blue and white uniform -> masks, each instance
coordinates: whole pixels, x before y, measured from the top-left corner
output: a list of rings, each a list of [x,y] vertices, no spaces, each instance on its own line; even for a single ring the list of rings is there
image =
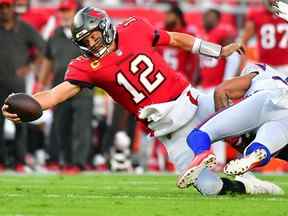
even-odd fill
[[[145,119],[149,122],[148,127],[154,131],[154,133],[158,138],[166,147],[169,154],[170,158],[175,165],[178,172],[183,172],[189,165],[195,156],[193,151],[189,147],[186,142],[187,137],[192,130],[199,125],[215,112],[214,103],[214,91],[209,94],[204,94],[190,87],[188,87],[175,101],[167,102],[168,103],[155,104],[145,107],[140,111],[139,118],[141,119]],[[224,184],[222,179],[216,174],[207,168],[202,170],[196,181],[193,185],[203,194],[208,195],[217,195],[222,189]],[[189,92],[195,98],[197,98],[197,105],[190,102]],[[220,131],[214,125],[210,130],[212,135],[213,130]],[[233,122],[228,118],[220,118],[226,122]],[[242,115],[241,121],[245,120]],[[259,103],[260,108],[263,104]],[[253,98],[254,96],[248,97],[249,98]],[[288,118],[288,111],[287,116]]]
[[[271,155],[282,149],[288,142],[288,80],[287,75],[275,70],[269,66],[264,64],[249,64],[243,69],[242,74],[244,75],[257,72],[257,74],[253,79],[250,87],[245,94],[245,99],[239,103],[228,108],[216,115],[199,128],[199,131],[192,131],[190,134],[191,139],[189,144],[192,148],[197,149],[198,144],[193,141],[194,133],[200,133],[209,137],[211,142],[207,145],[208,148],[211,143],[227,137],[241,135],[248,132],[256,131],[256,137],[246,149],[246,153],[250,152],[261,145],[267,152],[268,157],[263,162],[265,165],[269,160]]]

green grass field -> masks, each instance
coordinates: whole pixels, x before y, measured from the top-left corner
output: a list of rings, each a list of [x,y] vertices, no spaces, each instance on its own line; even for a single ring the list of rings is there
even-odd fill
[[[271,176],[261,177],[277,183],[283,187],[287,193],[287,195],[277,197],[267,196],[233,196],[211,197],[203,197],[193,189],[181,190],[177,189],[175,185],[175,176],[164,176],[146,175],[142,176],[116,175],[90,175],[68,176],[18,176],[4,175],[0,177],[0,216],[32,216],[36,215],[47,216],[69,216],[73,215],[82,216],[90,215],[97,216],[133,216],[180,216],[184,215],[195,216],[255,216],[259,215],[264,216],[288,216],[288,176]]]

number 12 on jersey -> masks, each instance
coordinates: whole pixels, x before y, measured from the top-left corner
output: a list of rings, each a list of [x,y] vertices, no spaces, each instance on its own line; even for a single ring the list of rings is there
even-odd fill
[[[132,74],[135,75],[140,72],[140,77],[139,81],[140,83],[150,94],[154,92],[165,80],[165,78],[163,74],[159,71],[155,74],[155,79],[152,81],[149,80],[148,77],[150,75],[154,72],[154,65],[150,58],[146,55],[140,54],[130,62],[130,67],[129,69]],[[133,99],[133,101],[137,104],[144,100],[148,95],[146,95],[135,87],[125,76],[121,71],[117,73],[117,83],[121,86],[132,95]],[[146,67],[142,72],[139,66],[141,63],[145,64]]]

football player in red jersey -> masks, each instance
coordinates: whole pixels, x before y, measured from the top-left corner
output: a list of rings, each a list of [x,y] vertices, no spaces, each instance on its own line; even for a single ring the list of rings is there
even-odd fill
[[[284,20],[277,16],[273,14],[274,10],[272,4],[273,1],[269,0],[263,0],[264,3],[262,7],[252,8],[248,13],[243,36],[242,35],[242,40],[243,44],[247,44],[248,40],[256,34],[257,39],[257,43],[259,55],[259,62],[267,63],[280,71],[288,73],[288,23]]]
[[[72,30],[74,41],[83,52],[83,55],[71,61],[68,67],[65,81],[52,89],[35,94],[34,98],[39,102],[43,110],[48,109],[68,99],[80,92],[81,88],[97,86],[105,90],[119,103],[126,109],[144,122],[152,132],[156,136],[165,144],[171,159],[175,164],[179,172],[185,171],[194,155],[185,143],[186,135],[208,115],[214,112],[214,95],[205,95],[192,88],[187,80],[179,73],[175,73],[165,62],[160,55],[154,48],[155,46],[168,45],[190,50],[195,53],[217,57],[226,57],[235,51],[243,52],[242,47],[238,44],[234,43],[224,47],[181,33],[169,32],[158,30],[142,19],[133,17],[116,27],[112,25],[110,18],[105,11],[89,7],[85,7],[75,15]],[[206,169],[204,164],[194,173],[198,175],[197,181],[192,183],[188,181],[186,187],[192,184],[203,194],[223,194],[228,192],[259,193],[259,184],[252,181],[233,181],[219,177],[214,173]],[[5,117],[15,122],[22,121],[16,114],[7,112],[7,105],[3,105],[2,112]]]
[[[227,58],[216,59],[208,56],[200,56],[200,70],[201,76],[200,87],[205,90],[213,89],[218,85],[224,80],[229,79],[235,76],[239,70],[240,62],[240,56],[235,53]],[[224,46],[234,41],[237,35],[235,30],[230,24],[222,23],[221,20],[222,13],[216,9],[209,9],[204,13],[203,18],[203,26],[202,37],[211,42],[223,45]]]

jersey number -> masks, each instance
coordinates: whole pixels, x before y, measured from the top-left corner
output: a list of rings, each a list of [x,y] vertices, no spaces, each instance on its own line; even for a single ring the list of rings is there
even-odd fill
[[[264,49],[272,49],[276,47],[277,45],[277,41],[276,34],[282,34],[282,37],[279,42],[278,45],[279,48],[286,49],[288,46],[288,24],[287,24],[284,23],[275,25],[271,24],[266,24],[262,26],[260,30],[261,38],[261,44]]]
[[[150,58],[145,55],[141,54],[140,54],[130,62],[130,67],[129,69],[132,74],[135,75],[140,72],[140,77],[139,81],[142,86],[146,89],[149,94],[153,93],[164,81],[165,79],[164,75],[159,71],[156,73],[154,77],[155,77],[153,81],[151,81],[147,78],[154,72],[154,65]],[[121,86],[122,86],[132,95],[133,99],[133,101],[137,104],[139,103],[147,97],[142,91],[136,89],[132,84],[125,76],[121,71],[117,73],[117,83]],[[141,65],[139,64],[145,64],[146,67],[142,72],[139,66]]]

